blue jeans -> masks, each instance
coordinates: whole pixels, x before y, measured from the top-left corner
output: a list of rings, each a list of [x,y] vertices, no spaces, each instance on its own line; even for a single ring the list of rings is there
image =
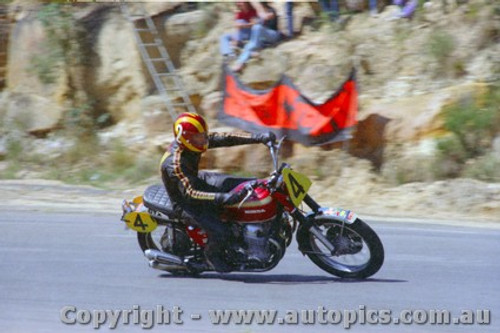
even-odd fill
[[[293,16],[293,2],[291,2],[287,1],[285,4],[285,9],[287,20],[287,32],[289,37],[293,37],[294,33]]]
[[[237,32],[224,34],[220,39],[220,51],[222,55],[235,55],[231,46],[231,41],[235,41],[240,42],[246,41],[250,39],[251,32],[251,28],[239,28]],[[248,23],[247,21],[243,20],[237,20],[236,23]]]
[[[260,49],[266,44],[274,44],[278,42],[280,37],[280,33],[275,30],[269,29],[260,24],[254,24],[251,29],[251,35],[250,40],[245,46],[242,52],[237,61],[237,63],[241,64],[245,63],[250,59],[252,51]]]
[[[336,0],[319,0],[320,5],[323,11],[326,12],[331,20],[335,20],[339,15],[339,8],[338,1]]]

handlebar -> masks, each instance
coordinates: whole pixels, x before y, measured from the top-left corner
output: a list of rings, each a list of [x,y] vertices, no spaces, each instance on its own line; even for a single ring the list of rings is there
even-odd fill
[[[285,164],[278,166],[279,161],[278,160],[279,151],[286,137],[287,136],[283,136],[278,142],[269,142],[265,144],[269,148],[273,162],[274,170],[271,175],[268,182],[269,185],[274,188],[278,180],[283,168],[287,165]],[[243,204],[249,199],[254,192],[257,187],[262,185],[257,181],[253,181],[245,185],[245,189],[247,192],[246,196],[241,201],[238,206],[239,210]]]
[[[287,136],[283,136],[278,142],[268,142],[266,145],[269,147],[272,159],[273,159],[274,170],[275,172],[278,171],[278,159],[279,151],[286,137]]]

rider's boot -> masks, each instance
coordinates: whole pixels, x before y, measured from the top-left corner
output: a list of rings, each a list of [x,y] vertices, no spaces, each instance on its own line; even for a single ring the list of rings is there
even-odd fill
[[[224,257],[224,247],[216,242],[209,242],[206,247],[204,252],[205,258],[208,263],[215,271],[223,273],[231,272],[234,268],[229,264],[228,264]]]

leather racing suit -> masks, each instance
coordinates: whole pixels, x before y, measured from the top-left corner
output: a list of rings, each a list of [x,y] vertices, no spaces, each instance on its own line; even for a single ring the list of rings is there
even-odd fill
[[[161,166],[162,179],[175,211],[189,214],[204,230],[208,237],[208,243],[204,253],[208,256],[219,256],[231,241],[232,237],[229,228],[220,221],[219,215],[220,207],[225,204],[223,196],[239,184],[250,179],[246,178],[238,178],[218,173],[203,171],[199,171],[199,164],[201,157],[201,153],[194,152],[184,148],[175,141],[170,146],[162,159]],[[263,143],[273,140],[274,136],[270,138],[269,134],[253,134],[217,133],[208,134],[208,149],[248,144]],[[224,268],[219,271],[229,271]]]

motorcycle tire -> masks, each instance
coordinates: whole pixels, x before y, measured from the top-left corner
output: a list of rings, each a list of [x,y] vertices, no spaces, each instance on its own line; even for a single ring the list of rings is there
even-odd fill
[[[384,249],[381,240],[377,235],[365,222],[358,218],[351,224],[342,222],[332,218],[326,217],[319,217],[314,220],[314,224],[320,228],[326,237],[337,248],[344,248],[344,253],[330,253],[309,230],[303,227],[299,227],[297,234],[297,240],[299,244],[299,249],[305,254],[319,267],[330,274],[343,278],[364,279],[369,277],[378,272],[384,261]],[[358,265],[353,265],[351,261],[355,256],[368,253],[368,257],[363,262]],[[351,256],[347,262],[342,262],[345,256]]]

